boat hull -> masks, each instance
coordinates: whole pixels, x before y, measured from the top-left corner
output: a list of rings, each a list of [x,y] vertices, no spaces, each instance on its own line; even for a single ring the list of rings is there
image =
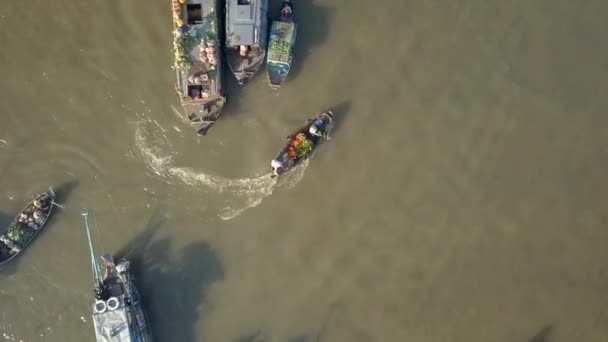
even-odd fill
[[[35,238],[45,226],[53,211],[54,203],[56,195],[51,187],[47,192],[37,195],[20,213],[7,228],[4,233],[0,236],[0,265],[7,263],[14,258],[29,246]],[[20,222],[19,217],[24,214],[31,218],[37,210],[42,213],[41,220],[34,219],[33,223],[37,226],[37,230],[33,228],[26,223]],[[46,198],[47,207],[41,210],[33,204],[41,199]]]
[[[302,127],[287,137],[287,142],[276,157],[275,160],[280,161],[283,165],[283,167],[276,169],[273,168],[271,177],[274,177],[283,175],[295,168],[305,160],[311,158],[316,152],[323,141],[328,140],[334,126],[333,112],[329,111],[326,111],[319,114],[313,119],[309,119],[306,125]],[[292,150],[294,138],[298,137],[298,134],[302,134],[306,136],[306,138],[311,140],[313,144],[312,149],[305,155],[301,157],[294,157],[290,155],[290,151]],[[317,119],[321,119],[323,122],[326,135],[322,137],[312,136],[308,133],[309,128],[312,126]]]

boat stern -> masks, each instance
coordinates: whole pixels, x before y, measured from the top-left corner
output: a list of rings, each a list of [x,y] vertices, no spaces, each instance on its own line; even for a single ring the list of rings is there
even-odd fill
[[[269,62],[267,64],[267,71],[268,81],[271,88],[276,90],[280,88],[285,81],[290,70],[290,64],[279,63]]]

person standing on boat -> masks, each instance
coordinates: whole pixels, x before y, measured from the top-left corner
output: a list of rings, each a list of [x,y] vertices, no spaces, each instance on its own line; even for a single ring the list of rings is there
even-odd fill
[[[248,57],[248,53],[250,49],[251,48],[247,45],[240,45],[240,56],[243,57]]]

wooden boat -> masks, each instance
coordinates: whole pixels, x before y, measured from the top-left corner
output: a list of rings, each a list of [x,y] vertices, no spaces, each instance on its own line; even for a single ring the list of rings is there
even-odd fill
[[[325,111],[316,116],[314,119],[308,119],[306,125],[287,137],[287,143],[281,150],[275,159],[271,163],[272,172],[271,177],[275,177],[284,174],[299,165],[302,161],[312,157],[320,145],[323,140],[328,140],[334,125],[333,116],[333,112],[329,111]]]
[[[268,20],[267,16],[268,0],[226,0],[226,39],[225,43],[226,47],[226,57],[228,65],[239,84],[243,85],[251,79],[261,67],[265,59],[267,40],[267,30]]]
[[[286,79],[291,67],[296,39],[297,33],[297,27],[293,11],[292,1],[288,0],[284,0],[278,19],[272,22],[269,41],[266,66],[269,84],[274,89],[278,89]]]
[[[91,259],[95,288],[95,298],[92,317],[94,322],[96,342],[148,342],[152,340],[148,322],[143,310],[140,296],[133,282],[133,278],[130,267],[130,262],[124,259],[116,265],[111,255],[105,254],[101,257],[105,270],[103,276],[94,251],[88,221],[88,212],[85,208],[82,212],[84,218]]]
[[[33,200],[25,207],[0,237],[0,265],[6,263],[15,257],[28,246],[42,229],[48,220],[52,212],[56,195],[51,187],[46,193],[35,195]]]
[[[174,67],[176,74],[176,90],[183,108],[186,113],[190,123],[196,128],[198,135],[204,136],[212,125],[218,120],[223,110],[226,100],[223,88],[223,76],[222,64],[223,58],[218,34],[219,30],[220,11],[218,6],[219,0],[172,0],[173,7],[174,41],[175,60]]]

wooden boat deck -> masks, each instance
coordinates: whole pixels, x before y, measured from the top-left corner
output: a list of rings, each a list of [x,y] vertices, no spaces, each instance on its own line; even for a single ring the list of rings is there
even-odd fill
[[[199,42],[186,52],[193,64],[186,70],[176,70],[176,90],[181,104],[190,122],[196,129],[199,135],[204,135],[220,116],[226,101],[223,91],[222,76],[223,71],[222,64],[222,53],[219,41],[217,36],[219,27],[218,0],[198,0],[196,1],[189,1],[181,8],[181,19],[188,25],[190,32],[195,32]],[[206,50],[210,48],[214,49],[211,53]],[[210,61],[214,59],[214,64]]]
[[[247,83],[254,76],[264,63],[266,52],[263,48],[254,48],[249,52],[247,57],[241,56],[238,48],[226,48],[226,55],[227,61],[232,72],[240,85]]]

